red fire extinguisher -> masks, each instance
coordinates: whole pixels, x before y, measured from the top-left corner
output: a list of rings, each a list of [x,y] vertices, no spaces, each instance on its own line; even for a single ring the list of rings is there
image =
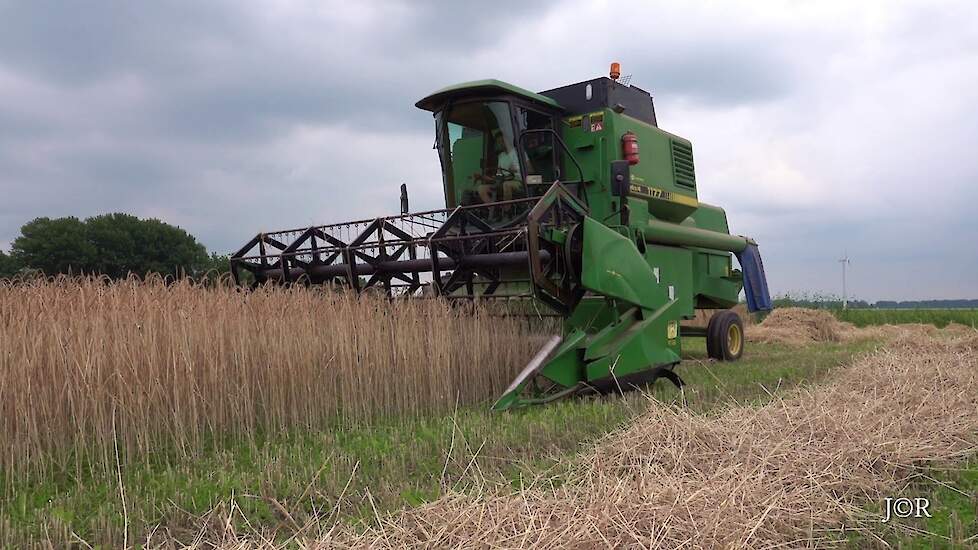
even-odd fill
[[[629,131],[622,136],[622,153],[623,159],[628,161],[629,165],[634,165],[638,164],[640,159],[639,154],[639,148],[637,135]]]

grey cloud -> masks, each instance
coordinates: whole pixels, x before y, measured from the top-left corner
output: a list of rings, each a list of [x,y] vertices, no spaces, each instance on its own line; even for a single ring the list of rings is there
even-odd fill
[[[138,3],[115,0],[95,3],[40,1],[33,2],[4,2],[0,7],[0,50],[6,63],[27,74],[65,84],[79,85],[129,72],[150,72],[173,76],[186,73],[206,60],[194,55],[202,45],[243,39],[248,33],[248,24],[232,2],[162,2]]]
[[[426,0],[416,1],[406,0],[399,4],[401,18],[384,22],[387,31],[369,37],[383,50],[400,55],[406,49],[419,48],[438,57],[464,57],[474,51],[490,48],[518,28],[535,26],[546,14],[548,9],[559,9],[561,5],[541,0],[499,0],[491,2],[449,2],[437,0]]]
[[[774,49],[764,48],[755,43],[716,43],[711,41],[686,48],[659,50],[640,56],[642,63],[630,68],[655,84],[653,92],[658,95],[721,106],[753,103],[781,98],[791,93],[797,84],[792,65],[786,54]]]
[[[166,135],[179,140],[258,142],[293,124],[334,124],[350,122],[397,131],[428,129],[430,117],[414,111],[413,102],[444,82],[437,77],[448,64],[427,57],[428,37],[448,35],[464,25],[447,22],[441,8],[429,4],[411,8],[409,21],[422,21],[432,32],[419,33],[404,21],[380,19],[371,24],[371,33],[351,35],[338,20],[323,19],[317,31],[324,40],[310,44],[307,36],[291,36],[288,29],[265,21],[259,8],[229,4],[200,7],[199,3],[55,5],[36,3],[5,6],[0,27],[0,68],[7,67],[48,84],[70,90],[115,78],[132,78],[149,93],[143,102],[92,112],[99,127],[128,132],[133,139]],[[446,59],[463,59],[474,45],[471,37],[479,32],[468,32],[466,38],[454,45]],[[0,107],[0,118],[14,116]]]
[[[412,106],[417,99],[441,86],[468,79],[501,76],[525,87],[549,88],[604,73],[606,60],[620,59],[636,85],[654,91],[664,128],[677,128],[686,106],[711,115],[778,103],[782,109],[756,112],[773,120],[746,121],[734,140],[698,150],[743,152],[742,144],[765,139],[811,142],[811,157],[795,164],[812,181],[847,181],[880,195],[870,204],[830,210],[796,201],[779,202],[749,195],[751,181],[704,181],[704,188],[729,210],[732,228],[761,240],[775,289],[832,288],[833,256],[849,242],[853,254],[877,259],[861,267],[867,297],[899,297],[901,281],[885,279],[889,270],[912,257],[947,267],[931,277],[959,293],[978,292],[959,274],[978,270],[978,261],[954,251],[977,231],[967,212],[978,192],[962,183],[978,179],[978,170],[965,161],[978,124],[974,109],[960,108],[939,125],[900,118],[876,128],[849,127],[861,105],[839,99],[879,93],[848,84],[828,88],[822,67],[847,56],[847,48],[864,40],[863,31],[837,25],[815,28],[754,21],[750,14],[735,13],[728,18],[661,3],[629,19],[602,7],[603,20],[581,19],[576,5],[513,1],[499,3],[429,2],[262,4],[231,2],[0,2],[0,192],[0,245],[14,237],[20,224],[40,215],[88,215],[115,210],[158,216],[185,227],[214,249],[229,251],[258,230],[378,214],[396,209],[396,185],[409,182],[414,207],[437,207],[442,199],[436,157],[430,146],[431,117]],[[963,10],[920,8],[906,9],[874,36],[892,52],[879,58],[879,72],[904,70],[902,61],[942,60],[974,52],[975,32],[962,26]],[[942,184],[954,189],[956,201],[941,196],[927,216],[908,224],[901,210],[914,201],[894,194],[922,180],[936,194]],[[697,145],[713,139],[709,124],[686,136]],[[840,135],[880,134],[880,146],[864,138],[848,146]],[[919,101],[938,101],[928,95],[939,83],[923,83]],[[697,157],[701,173],[708,174],[717,159]],[[754,126],[764,126],[770,134],[758,138]],[[857,146],[860,158],[839,153]],[[831,124],[817,124],[841,108]],[[876,96],[868,100],[885,104],[892,99]],[[898,132],[918,133],[896,140]]]

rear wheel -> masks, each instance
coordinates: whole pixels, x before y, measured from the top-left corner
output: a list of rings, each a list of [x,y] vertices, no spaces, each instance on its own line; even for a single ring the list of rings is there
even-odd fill
[[[743,352],[745,341],[743,324],[739,316],[735,312],[728,310],[718,312],[711,318],[707,328],[707,349],[709,357],[724,361],[735,361],[740,358]]]

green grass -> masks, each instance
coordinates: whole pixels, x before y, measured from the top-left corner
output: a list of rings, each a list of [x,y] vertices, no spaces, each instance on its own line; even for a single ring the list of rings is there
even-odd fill
[[[226,510],[232,498],[250,525],[278,529],[285,536],[312,516],[332,515],[343,521],[369,523],[379,515],[432,500],[450,489],[468,492],[483,483],[516,487],[553,474],[588,443],[622,425],[644,409],[644,397],[634,393],[627,396],[569,400],[507,413],[491,413],[484,407],[462,409],[451,415],[401,419],[356,426],[339,426],[329,431],[262,434],[254,445],[216,440],[192,460],[178,460],[164,449],[148,461],[122,465],[118,478],[94,476],[79,479],[61,475],[27,483],[14,481],[0,500],[0,544],[13,547],[30,540],[48,539],[60,545],[74,537],[108,546],[120,546],[126,517],[131,541],[143,539],[154,526],[182,540],[190,540],[205,521],[203,516],[217,507]],[[758,403],[798,385],[821,380],[835,367],[849,362],[854,354],[872,349],[874,343],[820,345],[802,349],[773,345],[753,345],[738,364],[707,362],[702,340],[689,343],[684,364],[678,371],[688,384],[684,396],[690,408],[704,412],[737,403]],[[667,402],[681,398],[679,391],[662,380],[650,392],[655,398]],[[237,528],[248,530],[247,523],[239,518]]]
[[[978,309],[849,309],[845,310],[835,309],[831,311],[841,320],[849,322],[861,327],[872,325],[917,323],[934,325],[942,329],[952,322],[978,328]]]
[[[944,549],[975,548],[978,544],[978,456],[964,463],[925,471],[905,488],[889,496],[893,498],[927,498],[929,502],[928,511],[932,517],[896,519],[886,524],[880,523],[873,532],[885,541],[890,547],[908,549]],[[886,548],[877,539],[858,533],[850,538],[850,546],[856,548],[875,547]],[[867,511],[881,520],[884,516],[884,501],[867,506]]]

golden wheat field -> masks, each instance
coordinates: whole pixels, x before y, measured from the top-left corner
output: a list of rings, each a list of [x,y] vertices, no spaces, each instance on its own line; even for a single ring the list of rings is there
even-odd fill
[[[304,289],[264,288],[245,293],[229,286],[208,287],[185,280],[169,284],[160,279],[120,281],[62,278],[24,283],[0,283],[0,469],[9,475],[29,476],[53,469],[92,468],[113,472],[119,461],[137,460],[165,447],[191,456],[215,435],[250,437],[258,430],[284,431],[387,416],[411,415],[449,410],[456,405],[487,401],[501,392],[536,349],[524,322],[494,315],[479,307],[455,307],[443,302],[422,299],[390,305],[386,299]]]

